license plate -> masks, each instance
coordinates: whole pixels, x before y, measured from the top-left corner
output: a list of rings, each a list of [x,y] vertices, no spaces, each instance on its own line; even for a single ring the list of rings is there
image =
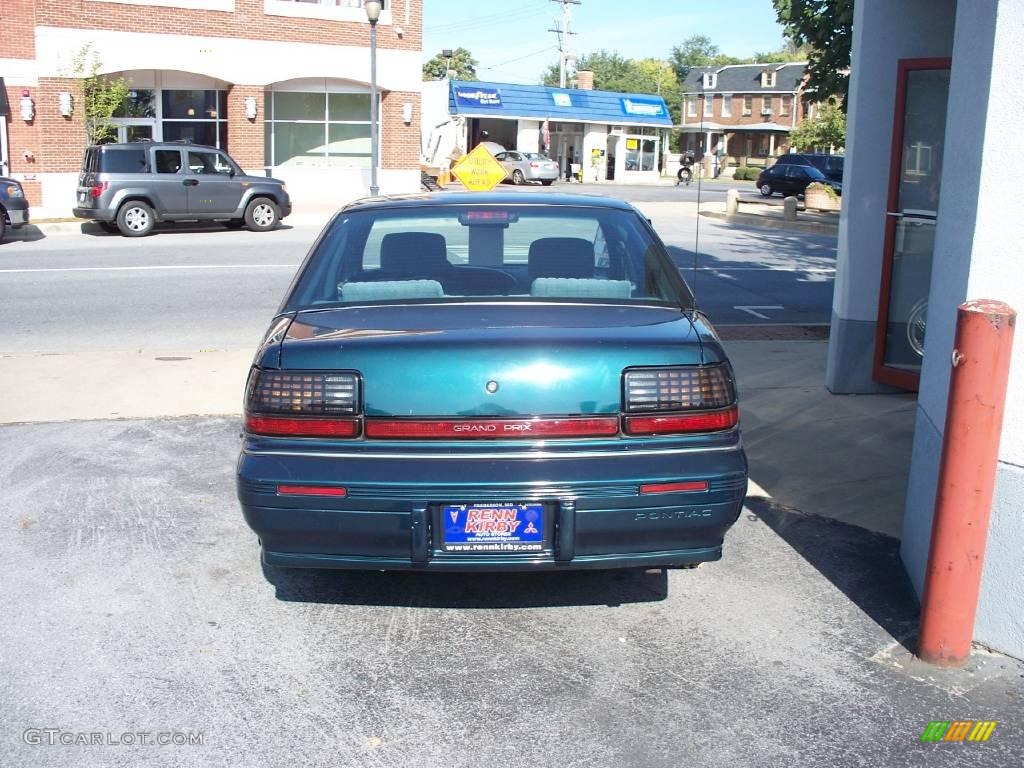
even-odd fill
[[[544,509],[541,503],[497,503],[493,504],[471,504],[445,505],[442,510],[443,522],[443,549],[447,552],[476,553],[507,553],[542,552],[544,547]]]
[[[85,202],[86,200],[86,193],[84,192],[79,192],[78,194],[78,198],[79,202]]]

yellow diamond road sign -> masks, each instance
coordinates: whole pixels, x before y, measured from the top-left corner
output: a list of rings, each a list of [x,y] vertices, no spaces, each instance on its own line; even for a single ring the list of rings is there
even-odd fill
[[[504,168],[484,146],[479,145],[458,161],[452,168],[452,172],[469,191],[488,191],[492,189],[506,177],[507,173]]]

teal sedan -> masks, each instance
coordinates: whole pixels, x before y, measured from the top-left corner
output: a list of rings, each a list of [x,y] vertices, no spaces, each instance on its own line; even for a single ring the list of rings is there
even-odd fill
[[[265,564],[292,567],[470,571],[689,566],[720,558],[725,534],[739,515],[748,480],[733,372],[718,337],[648,221],[628,203],[600,197],[524,193],[480,194],[434,193],[358,200],[335,214],[307,255],[257,353],[245,391],[244,439],[237,467],[237,490],[244,517],[259,539]]]

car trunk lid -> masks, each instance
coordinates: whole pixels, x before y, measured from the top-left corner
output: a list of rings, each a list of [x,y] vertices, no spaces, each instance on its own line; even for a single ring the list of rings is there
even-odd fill
[[[281,367],[290,370],[332,370],[359,371],[363,381],[364,412],[367,416],[424,417],[478,417],[613,414],[620,410],[622,370],[631,366],[696,365],[702,362],[701,339],[689,316],[678,309],[648,306],[481,303],[473,304],[354,307],[299,312],[280,343]]]

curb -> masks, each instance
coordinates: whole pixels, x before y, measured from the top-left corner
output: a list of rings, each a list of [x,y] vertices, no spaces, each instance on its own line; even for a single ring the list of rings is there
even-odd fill
[[[815,222],[788,221],[759,214],[742,213],[730,214],[706,210],[700,212],[700,215],[724,221],[729,224],[739,224],[751,226],[787,230],[807,233],[824,234],[838,236],[838,225]]]

